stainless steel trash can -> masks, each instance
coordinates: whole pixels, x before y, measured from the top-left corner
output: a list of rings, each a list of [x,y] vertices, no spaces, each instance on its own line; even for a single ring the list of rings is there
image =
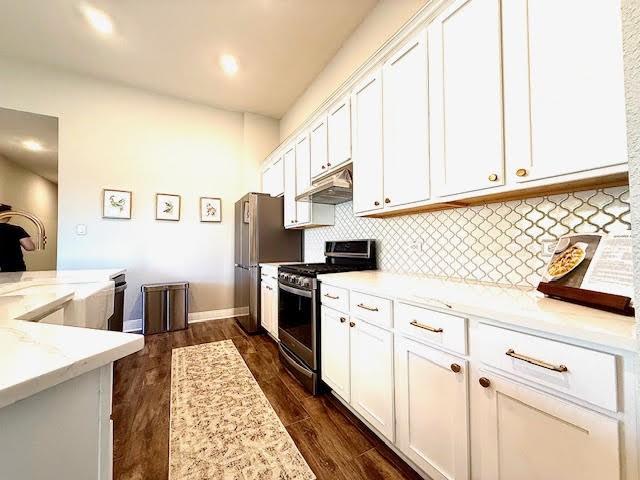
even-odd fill
[[[189,282],[175,282],[169,283],[148,284],[142,286],[143,302],[143,315],[142,330],[144,335],[184,329],[188,328],[188,300]]]

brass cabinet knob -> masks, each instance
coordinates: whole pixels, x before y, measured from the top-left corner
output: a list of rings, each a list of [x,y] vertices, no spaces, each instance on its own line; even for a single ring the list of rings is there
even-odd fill
[[[355,327],[355,323],[352,321],[349,323],[350,327]]]
[[[347,320],[343,317],[340,317],[340,323],[345,323],[346,321]]]
[[[495,174],[490,174],[488,178],[490,180],[488,181],[494,182],[498,180],[498,175],[494,173]]]
[[[331,167],[331,163],[327,163],[327,167]]]
[[[321,168],[324,169],[327,167],[324,165],[322,165]]]
[[[375,201],[374,204],[374,206],[378,206],[381,204],[377,201]]]
[[[523,168],[520,168],[516,170],[516,176],[521,177],[523,177],[527,175],[528,174],[527,170]]]
[[[457,364],[454,363],[450,365],[451,370],[455,373],[459,373],[461,370],[461,366]]]
[[[479,384],[484,388],[488,388],[491,384],[490,380],[489,379],[485,377],[481,377],[479,380]]]
[[[390,198],[385,198],[385,203],[388,204],[391,202]]]

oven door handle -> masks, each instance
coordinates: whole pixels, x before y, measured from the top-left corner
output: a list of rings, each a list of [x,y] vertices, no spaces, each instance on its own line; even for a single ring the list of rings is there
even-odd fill
[[[278,287],[286,292],[287,292],[292,294],[309,298],[312,298],[312,292],[310,291],[299,289],[294,288],[280,283]]]

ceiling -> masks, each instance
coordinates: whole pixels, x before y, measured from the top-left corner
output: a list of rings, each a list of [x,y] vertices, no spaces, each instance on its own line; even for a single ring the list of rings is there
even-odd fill
[[[93,5],[109,14],[116,30],[112,36],[100,36],[85,22],[78,9],[80,0],[0,0],[0,55],[41,63],[234,111],[246,111],[280,118],[333,56],[344,41],[379,1],[371,0],[93,0]],[[237,58],[241,70],[233,77],[227,77],[219,67],[218,58],[226,52]]]
[[[54,117],[0,108],[0,155],[17,164],[55,183],[58,181],[58,119]],[[43,150],[36,152],[28,150],[21,143],[29,140],[36,141],[42,145]]]

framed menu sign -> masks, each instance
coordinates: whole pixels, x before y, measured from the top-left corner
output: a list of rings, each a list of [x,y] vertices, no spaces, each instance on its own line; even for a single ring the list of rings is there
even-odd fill
[[[553,254],[545,267],[538,290],[549,296],[580,304],[628,315],[633,315],[633,273],[631,232],[622,234],[575,234],[564,236],[558,240]]]

